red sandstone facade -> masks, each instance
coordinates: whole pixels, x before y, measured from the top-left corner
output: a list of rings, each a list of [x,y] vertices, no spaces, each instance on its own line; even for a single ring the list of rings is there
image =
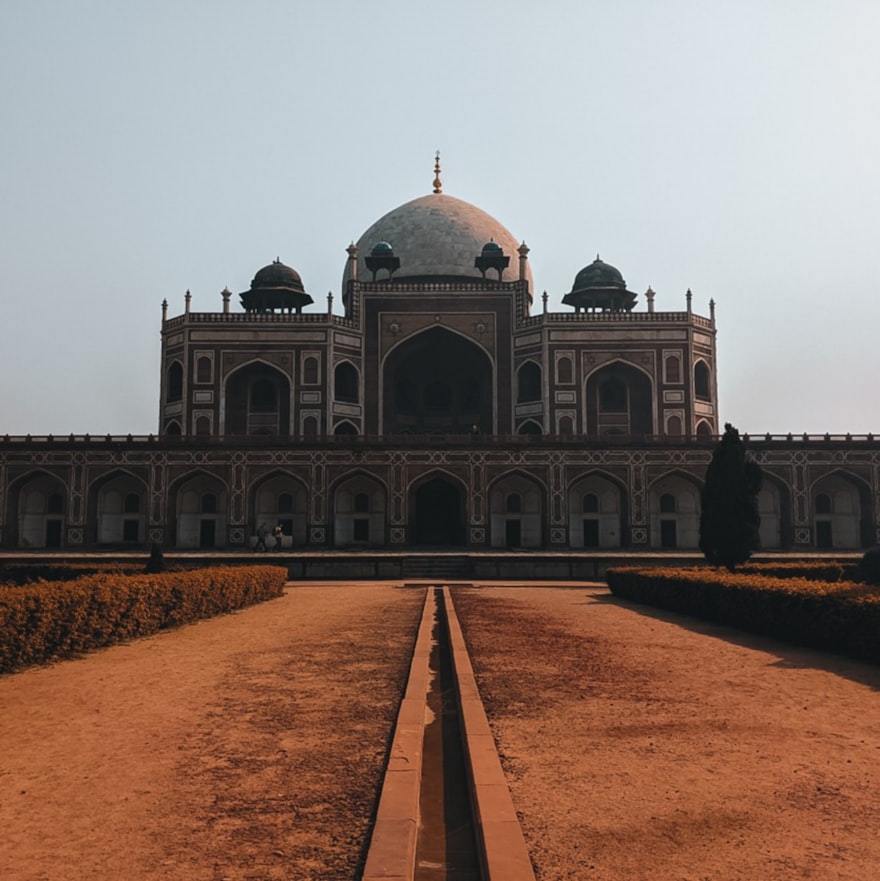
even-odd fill
[[[714,303],[706,317],[694,313],[688,291],[681,311],[654,311],[654,292],[647,290],[643,309],[616,269],[597,259],[581,270],[563,301],[572,311],[548,313],[546,294],[536,310],[527,249],[490,215],[437,191],[389,212],[348,249],[340,298],[345,314],[313,308],[298,273],[278,261],[257,272],[250,290],[238,295],[245,311],[232,311],[229,290],[222,293],[222,312],[193,312],[188,294],[183,315],[169,317],[163,304],[161,401],[157,435],[149,438],[0,438],[0,542],[7,548],[140,546],[242,548],[252,545],[261,523],[283,525],[285,547],[418,546],[606,549],[693,548],[697,546],[700,488],[719,428]],[[858,548],[879,542],[880,443],[871,438],[752,438],[749,448],[767,475],[761,496],[762,538],[766,549]]]

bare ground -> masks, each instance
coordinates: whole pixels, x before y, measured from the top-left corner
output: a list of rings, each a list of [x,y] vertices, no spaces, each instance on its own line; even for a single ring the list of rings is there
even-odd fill
[[[880,669],[614,600],[603,586],[584,590],[520,588],[456,591],[455,605],[461,617],[481,691],[540,881],[587,879],[595,881],[787,881],[806,879],[861,881],[880,877]]]
[[[290,588],[282,598],[243,611],[47,667],[0,678],[0,877],[5,881],[132,881],[160,879],[179,881],[356,879],[424,597],[423,590],[323,586]]]
[[[338,586],[300,584],[261,606],[63,663],[0,678],[0,877],[5,881],[241,881],[346,881],[357,878],[424,592],[381,584]],[[574,589],[523,587],[455,590],[455,601],[540,881],[792,881],[798,879],[865,881],[880,877],[880,669],[614,601],[604,587]]]

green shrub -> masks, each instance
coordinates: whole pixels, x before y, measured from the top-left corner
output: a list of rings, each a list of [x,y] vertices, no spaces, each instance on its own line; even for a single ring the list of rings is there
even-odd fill
[[[287,576],[286,568],[267,566],[213,567],[212,568],[151,575],[96,574],[64,582],[45,582],[4,588],[0,593],[0,672],[9,672],[54,658],[70,657],[89,650],[234,610],[281,595]]]
[[[747,560],[760,545],[759,529],[760,521],[757,498],[763,480],[760,467],[747,457],[745,446],[736,428],[727,422],[723,436],[713,453],[701,494],[700,534],[699,547],[710,564],[725,567],[732,572]]]

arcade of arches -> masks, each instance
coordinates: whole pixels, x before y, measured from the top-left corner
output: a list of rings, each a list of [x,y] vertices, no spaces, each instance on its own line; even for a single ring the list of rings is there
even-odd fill
[[[695,549],[698,544],[701,481],[698,469],[670,468],[647,483],[641,525],[622,472],[595,470],[570,476],[563,494],[551,489],[542,469],[495,469],[481,493],[467,489],[467,471],[410,468],[406,489],[398,482],[408,471],[390,479],[377,469],[349,472],[328,487],[325,523],[330,524],[330,544],[336,547],[406,545],[464,547],[483,542],[488,547],[541,548],[558,543],[570,548],[603,549],[637,547],[642,528],[646,547]],[[75,528],[69,522],[78,515],[94,526],[82,534],[79,544],[103,546],[144,546],[157,537],[155,510],[150,508],[150,475],[142,470],[108,470],[94,479],[81,497],[64,478],[44,470],[32,470],[11,483],[6,497],[4,542],[18,548],[69,547]],[[162,535],[170,548],[219,548],[237,544],[254,545],[260,524],[281,525],[286,548],[320,544],[324,527],[316,515],[316,495],[309,490],[308,474],[296,469],[261,470],[247,485],[241,525],[230,523],[230,480],[206,465],[187,470],[168,486]],[[806,493],[806,526],[794,505],[796,495],[776,471],[767,470],[759,498],[762,546],[766,549],[786,549],[802,544],[830,550],[853,550],[873,544],[877,526],[873,495],[868,484],[853,472],[839,469],[816,477]],[[492,453],[467,450],[458,455],[462,461],[491,460]]]

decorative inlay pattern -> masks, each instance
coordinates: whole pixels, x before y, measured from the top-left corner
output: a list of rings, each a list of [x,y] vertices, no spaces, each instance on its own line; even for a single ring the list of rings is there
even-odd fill
[[[300,442],[267,446],[213,442],[200,448],[191,438],[165,444],[152,439],[98,438],[90,440],[44,439],[6,445],[0,453],[0,528],[7,541],[18,532],[8,518],[17,511],[20,489],[42,472],[54,475],[67,487],[67,543],[93,541],[96,533],[94,494],[112,468],[124,465],[130,478],[146,485],[145,518],[150,541],[175,543],[174,514],[180,503],[176,488],[195,469],[226,487],[225,517],[230,545],[246,543],[257,484],[273,469],[281,469],[306,489],[307,511],[300,514],[311,545],[321,546],[333,537],[328,525],[334,519],[334,487],[357,467],[386,488],[385,526],[392,544],[406,543],[412,489],[431,471],[445,471],[452,485],[464,484],[463,501],[471,544],[483,545],[494,529],[487,488],[515,470],[541,487],[546,508],[539,513],[542,531],[553,547],[568,541],[569,521],[581,515],[569,505],[570,490],[593,469],[626,487],[620,508],[629,518],[620,525],[635,546],[650,544],[649,489],[671,472],[685,473],[700,485],[711,456],[711,447],[695,444],[598,447],[585,443],[510,440],[432,441],[432,446],[418,447],[408,441],[390,450],[374,443],[323,443],[308,448]],[[880,448],[875,440],[805,441],[799,438],[790,441],[754,439],[749,449],[791,507],[787,515],[798,547],[808,546],[815,540],[813,486],[833,471],[870,492],[870,533],[880,541]]]

